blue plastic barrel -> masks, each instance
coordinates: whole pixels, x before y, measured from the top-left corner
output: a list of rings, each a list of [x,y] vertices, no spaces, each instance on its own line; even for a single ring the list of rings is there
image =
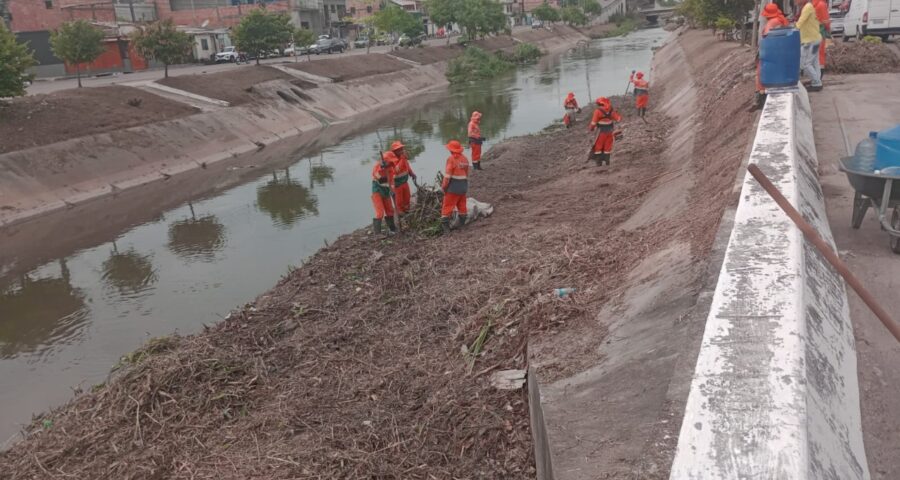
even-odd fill
[[[793,28],[771,29],[761,41],[759,50],[760,58],[760,81],[763,87],[767,88],[796,86],[799,81],[800,71],[800,35],[799,30]]]
[[[900,166],[900,125],[894,126],[894,128],[882,131],[878,133],[876,142],[875,169],[881,170],[887,168]]]

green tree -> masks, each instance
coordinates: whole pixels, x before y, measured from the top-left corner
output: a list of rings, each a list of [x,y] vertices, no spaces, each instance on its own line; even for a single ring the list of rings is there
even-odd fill
[[[294,29],[292,41],[294,45],[294,55],[296,56],[300,47],[307,47],[315,42],[316,36],[311,30],[299,28],[295,30]],[[310,52],[308,48],[306,51],[308,60],[310,59]]]
[[[539,20],[543,22],[548,22],[552,23],[560,20],[560,15],[558,10],[552,7],[547,3],[545,2],[532,10],[532,15]]]
[[[560,17],[562,20],[570,25],[585,25],[588,21],[587,17],[580,8],[573,6],[562,7],[560,11]]]
[[[51,33],[51,46],[54,54],[66,62],[75,66],[78,88],[82,88],[80,66],[84,63],[90,63],[101,55],[105,50],[103,44],[104,32],[84,20],[77,20],[63,23],[59,29]]]
[[[290,18],[287,14],[279,13],[271,13],[262,8],[252,11],[242,19],[239,25],[233,30],[232,37],[240,50],[255,56],[257,65],[260,61],[260,57],[268,52],[281,48],[290,41],[292,33],[296,33],[290,22]]]
[[[410,13],[395,5],[390,5],[380,10],[373,15],[373,24],[379,29],[383,31],[388,32],[393,36],[398,32],[413,36],[421,32],[422,26],[420,22]]]
[[[589,15],[593,15],[595,16],[600,14],[602,10],[600,3],[596,0],[584,0],[582,7],[585,14]]]
[[[432,22],[436,25],[444,27],[459,21],[458,15],[461,8],[462,0],[427,0],[426,5],[426,10]],[[447,45],[450,41],[450,36],[447,34]]]
[[[183,62],[191,56],[192,39],[185,33],[177,30],[174,23],[170,18],[138,29],[131,36],[132,42],[138,53],[146,58],[154,59],[164,64],[164,77],[168,79],[168,69],[169,65]]]
[[[466,31],[467,36],[471,39],[493,33],[497,33],[506,30],[508,26],[506,17],[503,11],[503,6],[498,2],[494,0],[461,0],[461,5],[457,10],[457,16],[456,20]]]
[[[36,64],[32,54],[25,44],[17,44],[14,34],[5,28],[2,22],[0,22],[0,98],[24,95],[26,83],[34,76],[26,73],[27,69]]]

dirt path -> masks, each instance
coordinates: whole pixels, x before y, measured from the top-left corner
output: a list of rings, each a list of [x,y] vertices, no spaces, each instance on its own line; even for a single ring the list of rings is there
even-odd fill
[[[887,234],[880,229],[875,212],[870,208],[860,229],[851,229],[850,224],[853,191],[844,174],[837,169],[837,159],[847,155],[847,144],[851,150],[871,130],[882,130],[900,123],[900,99],[895,94],[900,88],[900,78],[895,74],[826,76],[825,91],[810,95],[813,114],[816,145],[828,217],[839,254],[888,312],[900,313],[900,297],[897,293],[900,282],[900,257],[890,251]],[[900,362],[900,346],[853,291],[848,291],[851,318],[855,329],[864,441],[872,479],[884,480],[900,478],[900,458],[897,454],[897,447],[900,443],[900,421],[897,414],[900,409],[900,372],[896,367]]]
[[[329,78],[338,82],[374,75],[394,72],[411,68],[408,64],[384,54],[371,54],[348,57],[340,57],[330,58],[309,62],[284,64],[285,66],[306,72],[317,76]]]

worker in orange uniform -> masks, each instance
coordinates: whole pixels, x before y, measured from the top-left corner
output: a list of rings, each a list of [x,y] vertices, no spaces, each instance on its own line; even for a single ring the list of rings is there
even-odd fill
[[[458,140],[452,140],[445,146],[451,153],[446,162],[446,166],[442,183],[442,189],[444,193],[441,215],[441,226],[443,233],[450,233],[450,223],[451,218],[454,208],[458,211],[460,226],[465,225],[467,218],[467,211],[466,200],[468,184],[469,161],[463,154],[463,146]]]
[[[482,115],[479,111],[474,111],[471,116],[468,126],[468,137],[469,143],[472,153],[472,163],[475,170],[482,170],[480,165],[482,145],[485,139],[482,137],[480,127],[480,122]]]
[[[772,29],[783,28],[789,26],[789,22],[776,3],[768,3],[762,11],[762,15],[766,21],[761,30],[761,37],[766,37]],[[761,62],[757,53],[756,86],[757,95],[756,102],[758,107],[762,107],[763,101],[766,94],[765,88],[762,86],[760,78],[760,68]]]
[[[566,113],[564,114],[563,121],[566,128],[568,128],[574,123],[575,119],[575,114],[581,112],[581,108],[580,108],[573,92],[569,92],[566,97],[564,101],[564,109]]]
[[[605,97],[598,97],[596,101],[597,106],[593,113],[590,125],[590,131],[599,130],[598,135],[594,143],[589,159],[594,159],[600,165],[606,164],[609,165],[614,142],[614,127],[615,122],[621,121],[621,115],[613,108],[609,99]]]
[[[634,85],[635,105],[636,108],[640,117],[644,118],[646,112],[646,108],[649,100],[649,82],[643,78],[645,76],[641,71],[636,73],[632,71],[629,81]]]
[[[826,61],[826,40],[831,38],[830,29],[831,31],[831,24],[828,3],[824,0],[815,0],[814,4],[816,17],[820,24],[820,28],[823,39],[820,45],[819,52],[819,59],[820,71],[824,72]]]
[[[381,155],[381,157],[375,164],[372,171],[372,202],[375,212],[375,216],[373,220],[373,232],[379,235],[382,231],[382,220],[386,221],[389,231],[392,233],[396,232],[397,228],[394,221],[394,210],[392,196],[392,185],[394,182],[394,165],[398,160],[393,152],[386,152]]]
[[[417,179],[416,174],[412,171],[404,145],[399,141],[394,141],[391,146],[391,152],[397,160],[393,163],[394,171],[394,188],[396,207],[399,214],[404,215],[409,212],[411,196],[410,189],[408,182],[409,178]]]

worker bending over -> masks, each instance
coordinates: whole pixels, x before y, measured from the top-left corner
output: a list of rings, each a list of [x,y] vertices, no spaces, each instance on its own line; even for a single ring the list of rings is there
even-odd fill
[[[573,92],[569,92],[567,96],[564,101],[564,107],[565,113],[563,119],[564,125],[568,128],[574,123],[575,119],[575,114],[580,112],[581,110]]]
[[[396,207],[399,215],[404,215],[409,212],[411,197],[410,188],[408,182],[410,176],[414,181],[417,177],[411,168],[405,148],[401,141],[395,141],[391,146],[391,152],[397,160],[393,165],[394,169],[394,188]]]
[[[441,214],[441,226],[443,233],[450,233],[450,222],[454,208],[458,211],[459,226],[465,225],[467,218],[467,209],[466,200],[468,184],[469,161],[463,154],[463,146],[458,140],[452,140],[445,146],[451,153],[446,162],[446,166],[442,183],[442,189],[444,193]]]
[[[480,122],[482,115],[479,111],[474,111],[471,116],[468,126],[468,137],[469,143],[472,153],[472,163],[475,170],[480,170],[482,169],[480,165],[482,145],[485,139],[482,137],[480,127]]]
[[[614,132],[615,122],[621,121],[621,117],[617,111],[613,108],[609,99],[605,97],[598,97],[596,101],[597,106],[593,113],[589,129],[593,132],[596,128],[599,132],[593,146],[591,154],[589,158],[594,160],[600,165],[606,164],[609,165],[614,142]]]
[[[373,232],[379,235],[382,231],[382,220],[386,220],[389,232],[394,233],[397,229],[393,217],[394,213],[394,209],[391,196],[392,192],[392,185],[394,181],[394,168],[393,164],[397,162],[397,159],[393,152],[387,152],[382,154],[380,159],[375,163],[372,173],[372,202],[375,212],[375,216],[373,220]]]
[[[649,82],[643,78],[644,74],[640,72],[635,73],[633,70],[629,82],[634,85],[635,106],[640,117],[644,118],[649,98]]]

